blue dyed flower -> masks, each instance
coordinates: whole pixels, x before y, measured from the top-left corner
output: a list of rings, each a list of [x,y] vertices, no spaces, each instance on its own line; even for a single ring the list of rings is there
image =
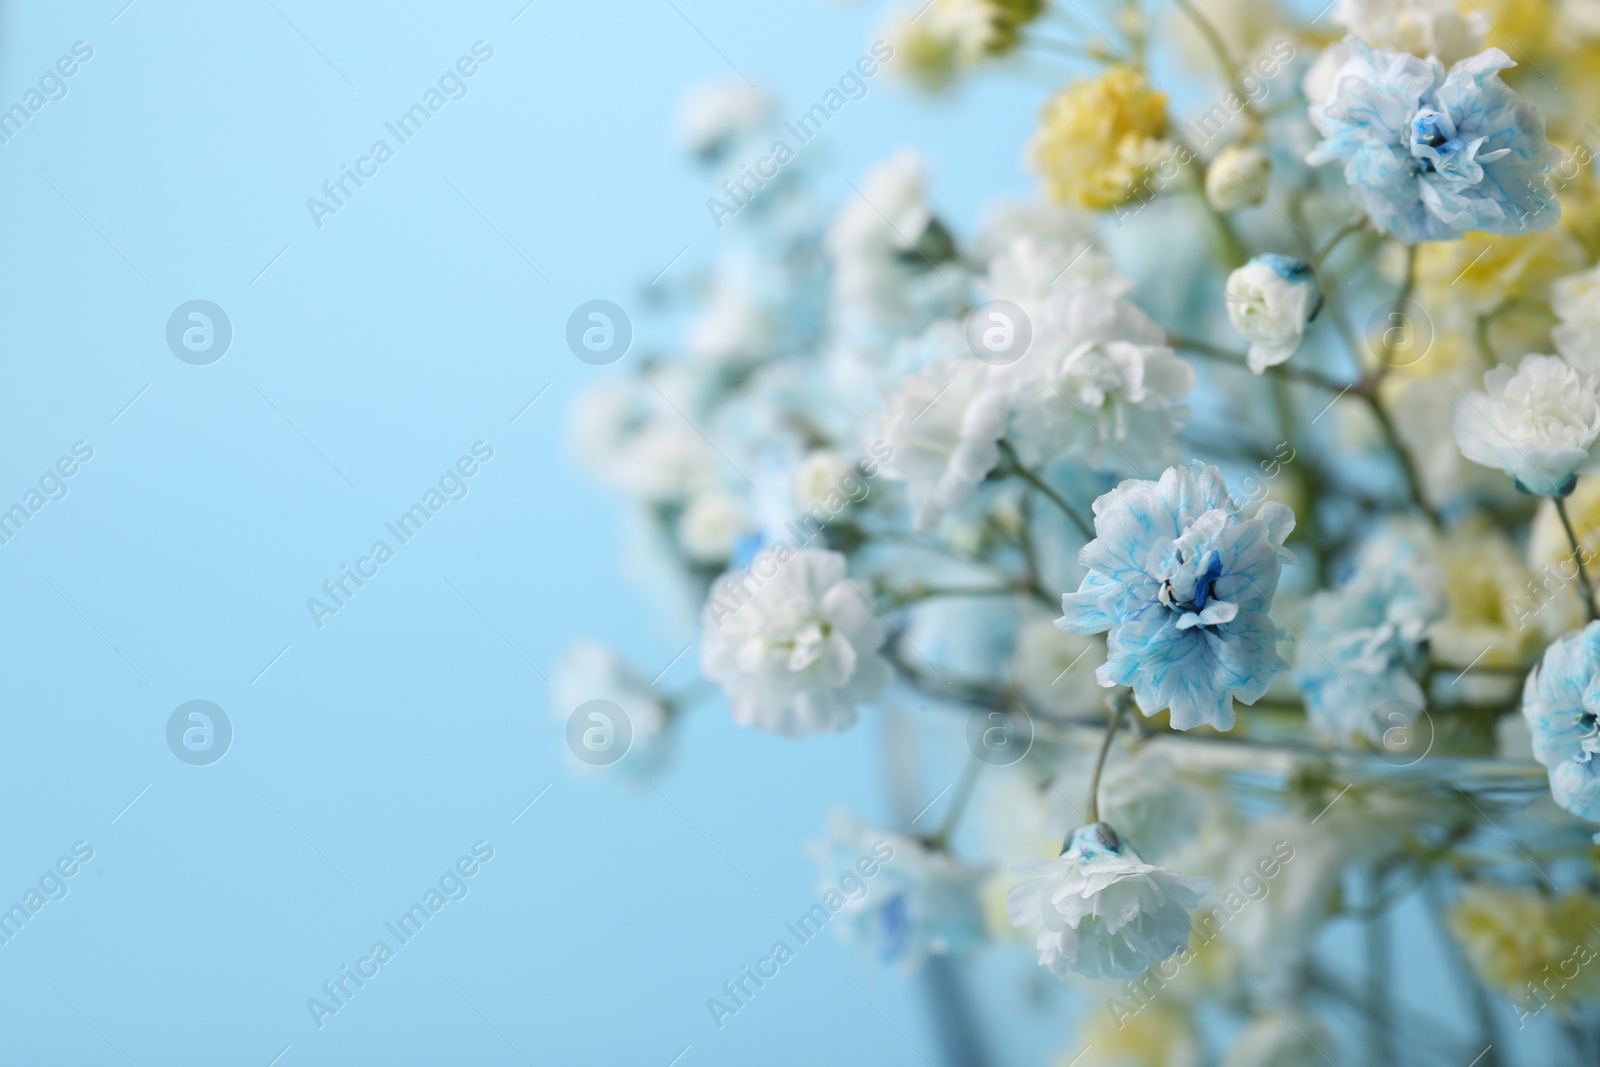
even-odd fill
[[[1535,759],[1547,768],[1552,796],[1561,807],[1588,820],[1600,822],[1600,766],[1593,758],[1600,749],[1600,622],[1595,622],[1550,644],[1540,665],[1531,670],[1524,686],[1522,712],[1529,725]]]
[[[1431,543],[1424,531],[1399,524],[1380,533],[1365,545],[1352,575],[1340,589],[1321,591],[1311,599],[1296,655],[1293,683],[1304,696],[1308,713],[1317,734],[1342,743],[1364,736],[1376,744],[1388,729],[1409,725],[1425,704],[1425,695],[1417,679],[1429,659],[1423,643],[1430,625],[1444,615],[1443,573],[1430,557]]]
[[[1206,723],[1227,731],[1234,723],[1234,698],[1252,704],[1289,664],[1275,650],[1279,633],[1269,617],[1283,563],[1294,560],[1282,544],[1294,527],[1294,514],[1284,503],[1263,502],[1253,518],[1245,517],[1230,497],[1218,468],[1197,462],[1169,469],[1156,481],[1128,480],[1094,502],[1096,538],[1083,548],[1078,559],[1088,570],[1077,592],[1063,596],[1063,616],[1055,624],[1068,633],[1090,634],[1108,631],[1108,658],[1096,673],[1102,686],[1131,685],[1140,710],[1148,716],[1170,706],[1172,727],[1184,730]]]
[[[1518,233],[1547,228],[1559,218],[1559,205],[1543,174],[1560,156],[1547,142],[1543,116],[1535,105],[1517,95],[1501,81],[1497,72],[1515,65],[1504,52],[1492,48],[1445,68],[1438,58],[1375,50],[1353,36],[1344,41],[1352,55],[1339,70],[1328,101],[1311,109],[1311,119],[1324,138],[1306,158],[1311,164],[1341,161],[1355,197],[1378,228],[1408,242],[1456,239],[1466,232]]]
[[[840,917],[839,929],[847,940],[873,949],[884,959],[914,971],[933,955],[966,955],[986,940],[979,891],[992,872],[986,867],[965,863],[927,841],[876,828],[836,810],[830,814],[827,840],[815,843],[809,851],[824,873],[822,906]]]

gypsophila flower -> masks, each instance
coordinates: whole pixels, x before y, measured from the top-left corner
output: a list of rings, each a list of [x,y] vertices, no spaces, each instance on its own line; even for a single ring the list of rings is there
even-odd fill
[[[1331,20],[1370,46],[1395,52],[1408,52],[1420,57],[1437,56],[1447,65],[1481,51],[1489,26],[1487,18],[1477,9],[1466,10],[1455,0],[1339,0],[1331,13]]]
[[[1276,651],[1278,632],[1269,615],[1283,564],[1294,558],[1282,545],[1294,527],[1294,515],[1286,505],[1271,500],[1261,504],[1254,517],[1245,517],[1230,497],[1218,468],[1197,462],[1167,470],[1158,481],[1128,480],[1094,502],[1095,538],[1079,554],[1080,563],[1088,570],[1077,592],[1063,595],[1063,616],[1056,624],[1068,633],[1089,634],[1108,631],[1108,659],[1097,674],[1102,686],[1131,685],[1140,710],[1147,716],[1170,707],[1172,726],[1183,731],[1205,723],[1226,731],[1234,723],[1234,699],[1252,704],[1289,664]]]
[[[1600,623],[1591,622],[1583,629],[1555,641],[1547,649],[1540,665],[1531,670],[1523,686],[1522,713],[1529,725],[1535,759],[1547,769],[1552,796],[1561,807],[1588,820],[1600,822],[1600,764],[1593,759],[1600,750]]]
[[[1040,964],[1060,979],[1073,972],[1089,978],[1110,977],[1135,978],[1151,965],[1187,949],[1192,925],[1190,913],[1210,887],[1208,881],[1144,863],[1132,850],[1124,846],[1110,825],[1102,822],[1077,828],[1059,858],[1017,865],[1012,871],[1026,880],[1010,889],[1007,914],[1014,927],[1039,926],[1036,941]]]
[[[1307,325],[1321,310],[1323,296],[1314,273],[1305,261],[1277,254],[1260,254],[1230,274],[1224,292],[1227,313],[1234,329],[1250,342],[1247,357],[1249,368],[1258,375],[1268,367],[1284,363],[1299,346]]]
[[[887,635],[869,600],[847,580],[845,556],[836,552],[808,549],[795,552],[781,544],[755,560],[747,572],[729,572],[714,584],[702,614],[701,671],[725,690],[735,721],[793,736],[841,730],[855,723],[857,705],[877,699],[893,673],[879,651]]]
[[[741,140],[757,131],[770,117],[773,105],[767,94],[741,77],[730,77],[696,85],[686,92],[680,104],[677,120],[681,140],[690,151],[706,159],[716,159]]]
[[[1045,10],[1043,0],[933,0],[899,12],[890,34],[893,48],[902,58],[896,69],[928,88],[940,89],[986,58],[1002,56],[1018,45],[1021,28]]]
[[[1472,230],[1494,233],[1524,233],[1549,227],[1558,219],[1561,209],[1544,175],[1560,154],[1547,143],[1543,116],[1535,106],[1503,84],[1497,72],[1515,65],[1500,49],[1489,49],[1446,70],[1438,58],[1375,50],[1358,39],[1349,38],[1350,57],[1338,71],[1328,100],[1311,108],[1311,119],[1324,138],[1306,158],[1312,164],[1340,161],[1355,198],[1379,229],[1409,243],[1457,238]]]
[[[1271,172],[1271,161],[1260,148],[1254,145],[1231,145],[1221,151],[1206,169],[1205,191],[1208,202],[1218,212],[1229,213],[1260,204],[1264,200]]]
[[[1550,287],[1550,305],[1560,322],[1551,329],[1551,337],[1558,351],[1575,367],[1589,373],[1600,373],[1600,266],[1558,279]]]
[[[912,971],[932,956],[957,956],[969,953],[985,941],[984,924],[978,893],[990,872],[988,868],[966,863],[920,840],[867,825],[835,809],[828,819],[828,839],[812,847],[811,856],[822,868],[827,887],[837,886],[843,899],[839,909],[843,935],[853,943],[870,947],[884,960],[895,962]],[[878,857],[887,851],[893,859],[880,863],[870,862],[876,845]],[[825,897],[825,905],[832,908],[835,902]]]
[[[1581,372],[1558,356],[1529,354],[1514,368],[1501,364],[1485,374],[1484,391],[1466,392],[1456,399],[1451,425],[1463,456],[1477,464],[1506,471],[1524,492],[1547,496],[1565,496],[1571,491],[1577,475],[1593,466],[1590,451],[1600,430],[1600,377]]]
[[[1418,680],[1429,659],[1423,645],[1429,626],[1444,615],[1443,574],[1434,560],[1433,542],[1424,529],[1399,523],[1380,532],[1364,545],[1353,574],[1339,589],[1318,592],[1310,601],[1297,647],[1293,682],[1304,696],[1313,728],[1324,738],[1340,743],[1363,737],[1376,744],[1384,731],[1400,723],[1389,716],[1400,715],[1407,723],[1424,707],[1425,695]]]
[[[885,479],[906,481],[916,508],[912,528],[923,533],[936,531],[945,515],[965,504],[1001,458],[997,440],[1003,435],[1009,411],[1007,395],[989,384],[986,365],[974,359],[942,355],[924,370],[907,377],[890,400],[882,435],[893,449],[893,458],[881,468]],[[935,329],[954,330],[953,325],[943,324]]]
[[[665,756],[664,736],[669,718],[667,705],[644,677],[627,665],[614,649],[602,643],[587,639],[576,641],[564,651],[551,677],[551,713],[564,723],[573,712],[587,702],[597,700],[609,701],[619,707],[627,718],[631,736],[630,758],[623,762],[624,769],[635,771],[653,770]]]
[[[1106,210],[1134,199],[1143,199],[1152,169],[1172,147],[1166,139],[1168,124],[1165,95],[1151,88],[1145,76],[1127,66],[1109,67],[1096,79],[1077,82],[1045,102],[1039,126],[1028,147],[1030,165],[1040,176],[1048,193],[1057,201],[1086,209]]]

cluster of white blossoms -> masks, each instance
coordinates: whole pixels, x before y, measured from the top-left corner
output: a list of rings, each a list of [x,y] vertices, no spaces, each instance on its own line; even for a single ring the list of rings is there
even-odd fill
[[[835,930],[909,971],[928,966],[949,1032],[972,1016],[959,961],[1015,951],[1015,967],[1092,991],[1063,1063],[1245,1066],[1399,1061],[1415,1035],[1346,974],[1338,942],[1366,923],[1369,982],[1383,981],[1391,930],[1430,910],[1450,933],[1436,966],[1469,970],[1466,1002],[1547,1026],[1548,1046],[1594,1063],[1600,993],[1564,970],[1600,905],[1591,839],[1600,820],[1600,195],[1586,123],[1600,97],[1587,5],[1500,3],[1486,14],[1455,0],[1338,0],[1324,16],[1241,0],[1121,1],[1095,32],[1044,0],[936,0],[895,13],[887,71],[951,95],[1007,63],[1039,75],[1066,64],[1017,155],[1038,178],[1040,198],[1000,199],[978,215],[955,210],[935,158],[965,181],[993,161],[889,145],[848,181],[814,182],[825,153],[800,152],[720,225],[715,253],[688,256],[661,291],[687,305],[677,343],[645,345],[600,375],[574,411],[573,440],[590,471],[629,501],[628,564],[664,596],[667,652],[698,641],[699,680],[647,682],[615,652],[579,645],[555,679],[557,714],[603,698],[631,719],[630,769],[670,774],[671,742],[696,704],[711,700],[737,723],[884,771],[885,811],[836,818],[816,853]],[[694,94],[681,114],[682,139],[712,190],[779,138],[781,108],[740,78]],[[1482,1048],[1472,1021],[1440,1008],[1443,1058]],[[1360,1050],[1343,1047],[1352,1011],[1369,1014]],[[947,1048],[952,1063],[981,1057],[969,1032]]]

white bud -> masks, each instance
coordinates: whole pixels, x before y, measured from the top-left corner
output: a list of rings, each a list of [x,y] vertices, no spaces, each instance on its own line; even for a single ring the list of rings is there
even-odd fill
[[[1226,148],[1214,159],[1207,170],[1205,190],[1209,203],[1217,212],[1227,213],[1263,203],[1272,167],[1267,157],[1258,147],[1234,145]]]

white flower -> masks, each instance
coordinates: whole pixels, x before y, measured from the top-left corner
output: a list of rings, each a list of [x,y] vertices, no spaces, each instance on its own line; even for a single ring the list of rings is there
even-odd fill
[[[1083,461],[1094,467],[1131,475],[1148,473],[1170,462],[1169,445],[1189,409],[1179,402],[1194,387],[1195,370],[1166,346],[1114,340],[1081,342],[1050,362],[1034,361],[1031,367],[1043,373],[1013,379],[1013,400],[1017,414],[1017,433],[1027,452],[1048,459],[1066,457]]]
[[[1560,322],[1552,328],[1551,335],[1557,350],[1575,367],[1588,373],[1600,373],[1600,266],[1556,280],[1551,286],[1550,305]]]
[[[857,705],[876,700],[893,675],[888,662],[878,653],[886,634],[866,596],[847,581],[845,556],[836,552],[806,549],[795,553],[782,543],[756,559],[748,572],[729,572],[715,582],[702,614],[701,673],[725,689],[735,721],[793,736],[841,730],[855,723]]]
[[[1193,368],[1165,345],[1165,332],[1138,307],[1122,298],[1130,286],[1121,277],[1088,275],[1045,294],[1043,299],[1019,302],[1031,319],[1034,337],[1026,353],[1016,363],[992,369],[990,379],[1006,393],[1013,412],[1013,438],[1026,464],[1033,465],[1066,458],[1127,475],[1149,474],[1173,461],[1170,444],[1189,411],[1181,402],[1196,382]],[[1027,247],[1020,242],[991,265],[991,285],[1000,282],[1022,293]]]
[[[1206,171],[1205,192],[1209,203],[1217,211],[1227,213],[1263,203],[1271,170],[1270,160],[1261,149],[1252,145],[1233,145],[1224,148],[1210,164]]]
[[[565,650],[552,675],[552,694],[551,713],[564,722],[580,706],[595,699],[609,701],[621,709],[627,718],[630,730],[633,758],[625,761],[627,767],[634,770],[655,768],[664,754],[660,741],[668,720],[668,709],[646,679],[630,668],[611,647],[594,640],[577,640]],[[639,753],[649,753],[645,759],[640,758]]]
[[[834,316],[846,327],[874,339],[923,328],[931,319],[956,301],[958,291],[954,277],[960,273],[949,261],[954,248],[949,234],[935,218],[925,196],[922,164],[915,153],[903,150],[869,172],[856,195],[845,202],[828,233],[825,243],[833,263]]]
[[[1285,362],[1299,346],[1307,324],[1321,308],[1322,295],[1314,274],[1304,261],[1276,254],[1261,254],[1231,273],[1225,287],[1225,299],[1228,316],[1235,330],[1249,342],[1248,361],[1251,370],[1260,375],[1268,367]]]
[[[770,117],[771,101],[765,93],[742,78],[729,77],[697,85],[686,91],[679,105],[677,120],[681,140],[691,152],[704,156],[716,156],[738,141],[759,129]]]
[[[884,478],[905,481],[917,508],[912,525],[917,532],[935,532],[945,515],[965,504],[1001,458],[997,441],[1003,435],[1009,411],[1006,394],[989,386],[988,366],[980,361],[941,355],[923,371],[909,375],[889,402],[887,423],[882,434],[893,449],[893,458],[881,468]]]
[[[1469,4],[1464,5],[1455,0],[1340,0],[1331,16],[1333,21],[1372,47],[1392,52],[1408,52],[1420,57],[1437,56],[1447,66],[1482,50],[1490,26],[1486,17]],[[1471,14],[1463,14],[1463,8],[1471,8]]]
[[[1590,467],[1590,449],[1600,431],[1600,378],[1580,371],[1560,357],[1530,353],[1515,367],[1500,365],[1486,373],[1483,392],[1471,391],[1457,399],[1451,424],[1464,457],[1483,466],[1503,470],[1527,493],[1561,497],[1570,491],[1577,473]]]
[[[1190,912],[1209,889],[1209,882],[1142,862],[1120,842],[1113,828],[1101,822],[1075,830],[1064,853],[1056,859],[1018,865],[1013,871],[1027,880],[1013,887],[1008,900],[1008,914],[1013,926],[1040,925],[1036,941],[1040,963],[1061,979],[1070,971],[1091,978],[1105,977],[1136,978],[1149,966],[1186,950],[1191,932]]]
[[[742,500],[725,490],[715,489],[696,494],[680,517],[678,525],[679,543],[688,557],[698,563],[724,563],[733,555],[740,539],[751,531]]]
[[[830,450],[817,450],[808,454],[800,464],[794,475],[794,500],[800,511],[808,511],[814,507],[821,506],[830,510],[838,510],[840,497],[846,495],[852,483],[850,479],[856,474],[856,465],[844,455]]]

